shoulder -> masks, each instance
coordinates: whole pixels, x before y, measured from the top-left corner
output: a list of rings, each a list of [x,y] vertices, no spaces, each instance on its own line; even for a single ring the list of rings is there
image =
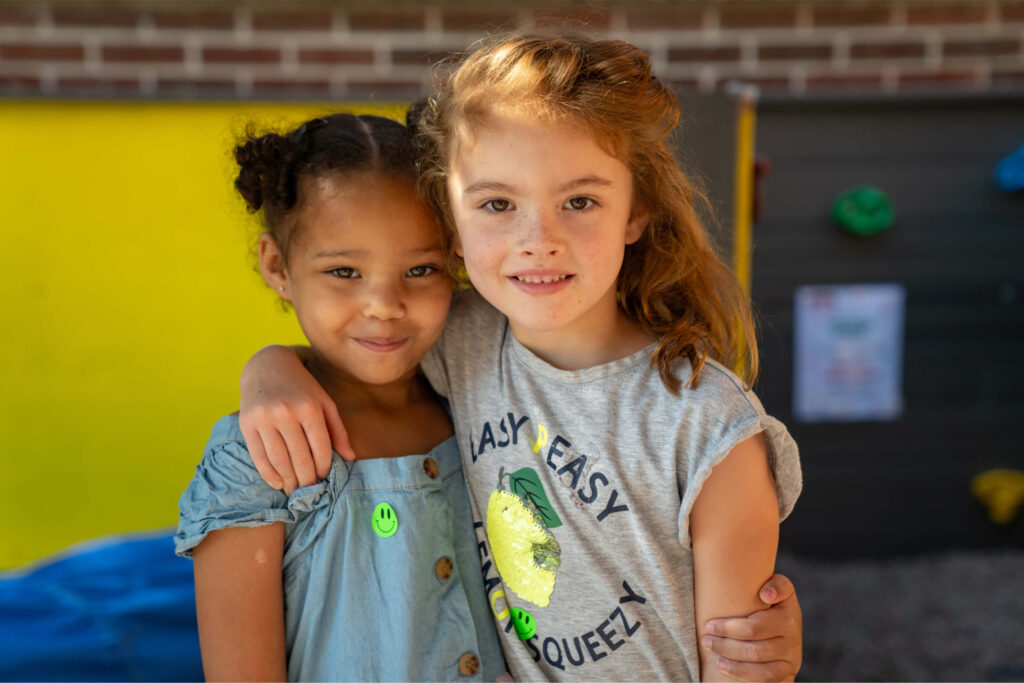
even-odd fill
[[[239,417],[237,412],[218,419],[211,428],[210,436],[207,442],[207,451],[212,446],[227,444],[232,443],[239,444],[245,449],[245,440],[240,428]]]
[[[448,320],[448,326],[468,329],[493,327],[497,325],[504,325],[507,319],[474,289],[470,288],[456,292],[453,297]]]

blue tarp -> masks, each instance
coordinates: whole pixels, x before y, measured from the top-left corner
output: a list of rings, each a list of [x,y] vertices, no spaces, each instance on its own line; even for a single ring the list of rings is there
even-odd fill
[[[174,555],[172,536],[163,531],[157,535],[111,537],[94,541],[28,568],[0,574],[0,681],[203,681],[195,613],[192,563]]]

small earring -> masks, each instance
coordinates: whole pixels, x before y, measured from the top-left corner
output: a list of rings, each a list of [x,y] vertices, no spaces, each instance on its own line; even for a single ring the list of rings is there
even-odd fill
[[[285,286],[280,286],[279,289],[283,294],[285,288],[283,287]]]

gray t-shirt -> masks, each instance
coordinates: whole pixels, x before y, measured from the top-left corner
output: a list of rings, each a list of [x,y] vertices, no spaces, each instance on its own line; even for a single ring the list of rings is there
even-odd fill
[[[700,680],[693,592],[693,567],[688,525],[690,511],[711,469],[737,444],[763,430],[777,486],[781,518],[789,514],[802,486],[797,447],[782,424],[765,414],[760,403],[729,370],[708,360],[696,390],[685,389],[673,397],[650,364],[652,346],[619,360],[578,371],[564,371],[542,361],[514,338],[505,317],[472,291],[456,295],[444,335],[421,365],[435,388],[450,400],[478,532],[484,581],[510,671],[517,680],[554,679],[621,680]],[[686,383],[690,365],[682,358],[676,375]]]

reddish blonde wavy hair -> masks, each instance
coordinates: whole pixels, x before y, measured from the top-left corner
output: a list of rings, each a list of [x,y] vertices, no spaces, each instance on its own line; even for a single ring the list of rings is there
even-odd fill
[[[646,212],[650,219],[640,240],[627,246],[618,281],[619,301],[624,314],[660,340],[651,360],[669,391],[677,394],[682,382],[672,373],[673,360],[686,355],[692,367],[690,386],[695,388],[708,356],[729,367],[742,367],[748,384],[756,379],[758,360],[752,311],[735,275],[715,254],[695,207],[695,201],[707,201],[678,167],[667,142],[681,115],[677,97],[652,74],[648,57],[632,44],[616,40],[597,40],[582,36],[514,35],[491,39],[440,78],[435,94],[413,118],[420,150],[420,190],[442,218],[447,252],[459,268],[453,247],[456,233],[447,191],[447,169],[461,139],[485,122],[490,112],[511,110],[548,120],[568,119],[586,128],[607,151],[630,168],[634,181],[634,216]]]

